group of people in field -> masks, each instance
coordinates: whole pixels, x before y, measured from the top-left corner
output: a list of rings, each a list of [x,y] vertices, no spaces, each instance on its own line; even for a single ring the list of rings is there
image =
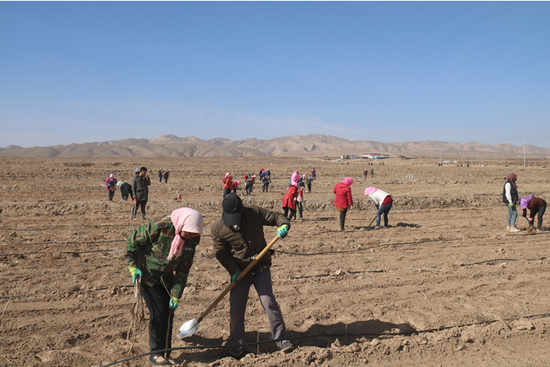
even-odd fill
[[[292,219],[303,219],[302,204],[304,200],[304,193],[311,192],[311,184],[316,178],[315,168],[310,175],[292,172],[287,190],[282,200],[282,212],[271,211],[252,204],[244,205],[237,191],[242,181],[235,181],[229,172],[222,178],[223,194],[219,218],[210,229],[216,259],[227,272],[228,280],[234,285],[230,292],[229,309],[230,346],[228,354],[221,356],[241,359],[245,354],[245,312],[251,286],[255,287],[261,304],[268,318],[272,336],[281,350],[288,353],[295,348],[288,336],[282,313],[273,293],[271,274],[271,254],[263,251],[267,246],[263,226],[277,227],[277,238],[282,239],[289,233]],[[172,314],[178,307],[191,270],[196,247],[200,242],[203,231],[203,218],[199,212],[191,208],[175,209],[169,216],[152,220],[136,229],[127,239],[126,256],[133,282],[139,282],[141,293],[150,312],[149,329],[150,365],[178,365],[171,357]],[[530,227],[534,228],[534,217],[538,214],[538,232],[542,227],[542,220],[546,207],[546,201],[532,195],[520,198],[518,194],[517,175],[512,172],[507,178],[503,191],[503,200],[508,206],[508,231],[517,232],[515,224],[517,216],[516,204],[519,202]],[[354,180],[349,176],[334,186],[334,206],[339,213],[340,231],[344,231],[347,211],[353,210],[354,204],[351,190]],[[383,217],[385,228],[389,226],[388,215],[395,201],[390,194],[373,186],[365,187],[364,193],[377,208],[375,229],[379,229]],[[259,177],[267,193],[272,174],[269,170],[261,169],[258,175],[244,174],[245,190],[242,196],[252,195],[255,179]],[[150,183],[146,168],[142,167],[135,175],[133,185],[133,198],[137,199]],[[247,272],[247,266],[257,260],[256,264]]]
[[[125,201],[129,198],[133,198],[134,204],[132,211],[132,219],[134,220],[136,216],[137,210],[141,208],[142,219],[147,221],[146,214],[146,208],[148,199],[149,189],[151,182],[146,167],[136,168],[133,176],[131,185],[125,182],[116,179],[112,173],[106,181],[106,189],[108,192],[108,198],[111,202],[117,188],[120,188],[122,198],[121,201]],[[165,173],[165,178],[167,183],[168,176]],[[168,173],[172,171],[168,170],[165,172]]]
[[[546,208],[546,202],[544,199],[531,195],[520,198],[518,192],[517,180],[518,178],[516,173],[510,173],[507,177],[503,190],[502,199],[505,204],[507,204],[508,210],[507,225],[506,230],[512,232],[519,232],[520,230],[516,228],[516,222],[518,214],[516,206],[518,201],[523,211],[523,216],[528,222],[528,229],[540,232],[542,229],[543,218]],[[536,215],[537,217],[537,229],[534,228],[534,221]],[[529,216],[527,216],[527,210],[529,210]]]

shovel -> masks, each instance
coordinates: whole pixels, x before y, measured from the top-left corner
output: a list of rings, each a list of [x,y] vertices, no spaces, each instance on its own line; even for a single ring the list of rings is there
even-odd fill
[[[196,333],[198,324],[210,313],[225,296],[230,290],[236,286],[237,282],[243,278],[271,248],[280,237],[276,236],[255,258],[241,273],[237,278],[237,279],[227,286],[226,288],[206,310],[201,314],[199,318],[195,318],[186,322],[179,328],[180,333],[176,336],[181,339],[192,335]]]

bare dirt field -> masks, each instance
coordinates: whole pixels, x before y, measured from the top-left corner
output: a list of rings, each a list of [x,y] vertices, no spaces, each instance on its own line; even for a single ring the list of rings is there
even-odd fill
[[[550,240],[547,221],[542,232],[527,235],[525,219],[518,215],[519,234],[506,232],[507,209],[500,199],[507,174],[517,172],[519,196],[535,195],[550,200],[550,169],[545,161],[523,167],[523,161],[509,161],[509,167],[495,160],[471,165],[438,167],[433,159],[386,160],[368,167],[365,160],[342,162],[292,158],[0,158],[0,366],[105,366],[149,351],[147,321],[138,326],[135,344],[130,337],[133,288],[125,258],[125,238],[144,221],[131,222],[131,201],[122,201],[119,190],[109,203],[104,183],[109,174],[130,183],[135,167],[147,166],[152,180],[147,217],[164,217],[183,205],[199,210],[205,218],[205,229],[174,324],[175,332],[183,322],[199,316],[228,284],[229,276],[213,256],[209,227],[221,216],[221,178],[227,171],[239,177],[268,167],[274,175],[269,193],[262,193],[259,183],[243,201],[278,211],[292,171],[309,173],[314,166],[319,174],[304,202],[304,222],[293,222],[288,237],[275,243],[272,273],[275,293],[296,350],[285,355],[271,341],[267,319],[253,289],[247,307],[247,355],[241,360],[217,359],[227,351],[220,347],[228,344],[228,299],[223,300],[201,323],[196,334],[181,341],[173,334],[173,356],[194,366],[500,366],[550,366],[550,262],[547,257]],[[362,194],[368,185],[388,192],[396,199],[390,214],[390,228],[374,231],[375,206]],[[332,207],[334,185],[348,175],[356,181],[351,188],[356,206],[347,214],[346,231],[339,232],[338,213]],[[168,183],[158,184],[157,172],[160,167],[173,169]],[[116,365],[148,366],[145,355]],[[264,229],[268,242],[276,235],[276,227]],[[374,178],[361,176],[364,168],[374,169]]]

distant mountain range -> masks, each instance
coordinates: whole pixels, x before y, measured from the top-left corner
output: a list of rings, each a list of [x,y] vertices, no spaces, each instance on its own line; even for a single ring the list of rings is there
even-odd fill
[[[450,157],[497,156],[516,157],[523,156],[524,146],[517,147],[510,144],[488,145],[474,142],[464,144],[435,141],[400,142],[385,143],[372,141],[349,140],[337,137],[318,134],[310,134],[305,136],[299,135],[262,140],[253,138],[241,140],[233,140],[222,138],[203,140],[196,137],[179,137],[172,135],[166,135],[150,139],[126,139],[113,141],[25,148],[11,145],[5,148],[0,148],[0,156],[29,157],[187,157],[242,157],[265,156],[293,156],[324,157],[325,153],[330,157],[345,155],[359,155],[369,153],[377,153],[390,154],[395,157],[400,156],[428,156],[439,157],[440,148],[443,156]],[[550,157],[550,149],[527,145],[526,152],[530,157]]]

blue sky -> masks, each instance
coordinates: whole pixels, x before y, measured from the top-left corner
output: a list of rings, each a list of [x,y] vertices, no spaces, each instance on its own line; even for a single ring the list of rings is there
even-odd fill
[[[388,142],[435,140],[463,143],[475,141],[488,144],[510,143],[521,147],[525,135],[529,144],[550,148],[550,2],[0,2],[0,148],[12,144],[26,147],[138,138],[152,138],[167,134],[202,138],[261,139],[314,133],[332,135],[349,139]]]

